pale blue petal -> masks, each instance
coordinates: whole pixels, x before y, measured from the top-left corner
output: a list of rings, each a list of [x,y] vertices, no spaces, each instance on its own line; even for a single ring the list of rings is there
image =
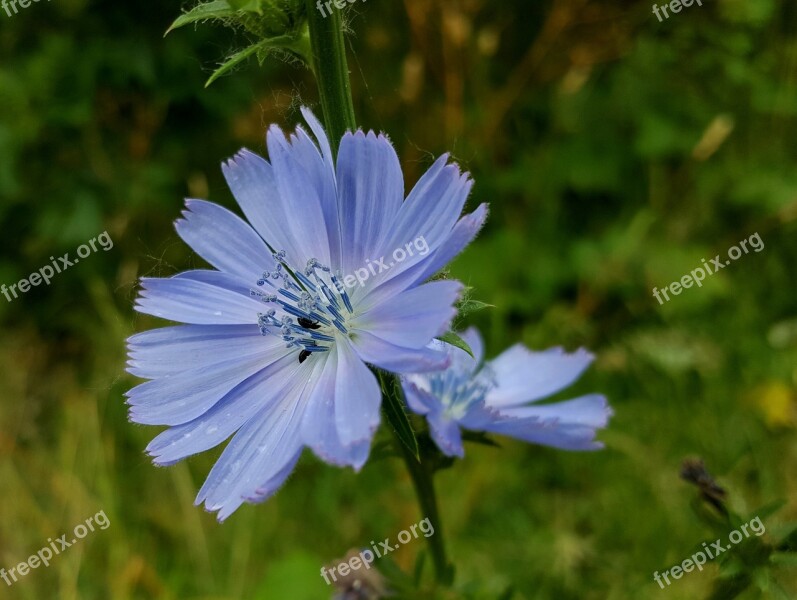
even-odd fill
[[[508,407],[545,398],[563,389],[573,383],[593,361],[593,355],[582,348],[571,354],[558,347],[539,352],[532,352],[521,344],[517,344],[504,352],[489,363],[498,383],[497,387],[490,391],[486,398],[486,405],[494,407]]]
[[[604,396],[595,393],[575,399],[546,405],[535,404],[511,409],[498,409],[480,406],[474,406],[460,422],[464,428],[495,433],[534,443],[570,450],[590,450],[599,449],[604,446],[595,440],[597,429],[605,427],[612,413]]]
[[[128,372],[139,377],[150,379],[171,375],[190,369],[209,367],[219,362],[222,356],[228,359],[247,358],[281,342],[276,336],[265,337],[261,334],[257,325],[214,326],[189,325],[161,328],[137,334],[128,339]]]
[[[246,423],[233,437],[210,472],[196,499],[196,504],[204,503],[207,510],[218,511],[217,518],[222,521],[235,511],[248,498],[258,495],[258,490],[266,486],[273,490],[283,483],[302,448],[299,430],[304,408],[301,398],[307,381],[294,381],[292,388],[274,403],[266,406]]]
[[[199,417],[187,423],[169,428],[153,439],[147,447],[147,452],[152,456],[155,463],[162,466],[172,464],[189,456],[212,448],[226,440],[257,413],[267,405],[274,404],[293,384],[293,379],[300,365],[294,356],[289,354],[261,370],[235,387],[211,408]]]
[[[309,394],[301,431],[303,442],[314,451],[319,458],[327,463],[339,466],[351,466],[358,471],[367,459],[370,448],[370,439],[364,440],[345,446],[341,443],[336,424],[335,411],[335,385],[337,373],[337,362],[327,353],[308,358],[305,362],[314,361],[312,377],[315,385]]]
[[[317,141],[319,145],[322,155],[327,166],[331,173],[334,174],[335,165],[334,164],[334,158],[328,138],[322,125],[311,110],[307,107],[301,107],[301,112]]]
[[[381,401],[381,390],[376,378],[357,355],[347,340],[339,340],[331,351],[330,361],[335,361],[337,366],[334,401],[335,405],[335,421],[341,445],[346,446],[371,440],[380,420],[379,410]]]
[[[403,198],[403,177],[397,155],[386,136],[358,131],[343,135],[337,157],[337,180],[342,238],[345,242],[342,268],[345,274],[352,273],[356,269],[365,266],[367,259],[378,258],[381,244],[392,229]]]
[[[456,165],[446,165],[448,156],[444,155],[424,174],[401,207],[398,215],[390,227],[390,234],[383,239],[381,246],[365,257],[373,260],[383,258],[382,264],[390,267],[369,278],[364,289],[357,288],[354,294],[356,301],[367,295],[369,291],[395,279],[404,279],[404,273],[420,272],[420,264],[425,264],[449,237],[459,217],[472,184],[466,173],[462,175]],[[395,293],[407,288],[409,284],[391,287]],[[414,277],[413,282],[423,281]]]
[[[202,325],[232,325],[257,323],[257,314],[263,311],[263,303],[242,294],[205,283],[184,278],[176,277],[167,279],[155,278],[141,278],[142,289],[135,305],[137,311],[177,322]]]
[[[324,191],[315,189],[312,176],[307,172],[314,167],[299,162],[300,155],[288,141],[280,128],[272,125],[268,130],[267,143],[275,182],[286,209],[286,221],[279,221],[283,227],[290,227],[292,236],[296,239],[296,256],[287,255],[294,268],[303,268],[309,259],[314,258],[329,266],[331,262],[330,246],[321,197]]]
[[[173,375],[146,382],[137,386],[126,393],[130,407],[129,419],[136,423],[155,425],[177,425],[186,423],[202,415],[240,383],[285,355],[288,351],[283,344],[274,344],[270,346],[265,345],[263,350],[245,357],[227,358],[216,363],[186,370]]]
[[[454,258],[470,243],[479,232],[487,217],[487,204],[482,204],[472,213],[459,220],[443,243],[436,251],[428,253],[421,261],[383,283],[366,287],[367,292],[360,303],[363,310],[367,310],[371,307],[429,278],[445,267]]]
[[[254,285],[264,270],[271,270],[275,267],[271,252],[261,238],[247,223],[225,208],[209,202],[189,199],[183,212],[183,218],[175,221],[175,227],[180,237],[204,259],[220,271],[236,275]]]
[[[391,343],[408,348],[419,348],[429,343],[431,339],[446,332],[456,312],[454,305],[462,290],[462,283],[450,280],[441,280],[428,283],[407,291],[385,300],[374,308],[359,317],[353,326],[358,329],[363,329]]]
[[[285,482],[293,471],[301,455],[300,449],[289,462],[284,465],[277,473],[271,476],[258,487],[253,494],[245,497],[246,501],[253,504],[261,503],[273,496]],[[220,514],[219,519],[226,518]]]
[[[337,185],[335,178],[334,164],[330,164],[319,152],[317,147],[302,127],[298,126],[295,134],[291,136],[291,144],[298,157],[299,162],[307,168],[307,172],[312,187],[317,191],[320,202],[330,248],[330,266],[338,267],[342,264],[341,257],[341,236],[339,220],[338,198]]]
[[[461,430],[459,424],[454,420],[446,416],[440,411],[432,411],[427,415],[427,419],[430,429],[430,433],[433,439],[442,452],[448,456],[454,456],[462,458],[464,455],[464,449],[461,434]]]
[[[293,230],[293,224],[296,219],[297,209],[290,201],[293,197],[283,197],[278,189],[272,166],[264,159],[251,151],[243,149],[221,166],[222,170],[232,193],[249,221],[274,252],[284,250],[288,261],[292,264],[299,264],[303,266],[301,245],[302,241]]]
[[[339,261],[340,241],[334,171],[303,130],[299,128],[289,144],[280,128],[274,126],[269,130],[268,143],[272,163],[247,150],[243,150],[221,167],[236,199],[250,222],[274,251],[285,250],[287,262],[297,268],[303,268],[309,258],[316,258],[329,265],[330,261]]]
[[[401,377],[401,383],[407,403],[410,409],[417,414],[421,415],[425,415],[432,411],[437,411],[441,404],[440,400],[431,394],[429,388],[429,382],[426,376],[419,374],[409,374]]]
[[[428,254],[428,259],[419,265],[423,269],[414,274],[414,278],[410,280],[410,284],[426,280],[445,267],[469,245],[479,232],[484,224],[488,214],[488,205],[484,202],[476,210],[460,219],[456,224],[450,234],[434,253]]]
[[[255,281],[231,274],[212,270],[196,269],[198,270],[185,271],[174,275],[171,279],[187,279],[211,285],[235,292],[244,296],[251,297],[251,291],[259,289]]]
[[[382,339],[363,330],[353,330],[352,343],[360,358],[365,362],[389,371],[399,373],[420,373],[439,370],[447,368],[451,362],[448,353],[426,347],[415,349],[401,347]]]
[[[425,416],[429,425],[431,436],[442,452],[448,456],[454,456],[463,457],[464,451],[459,422],[445,415],[441,400],[430,392],[428,379],[422,375],[410,375],[402,378],[402,386],[408,406],[415,413]]]
[[[595,439],[595,429],[588,427],[576,425],[555,425],[537,421],[533,419],[522,419],[489,424],[484,429],[489,432],[504,435],[527,442],[539,444],[561,449],[578,451],[597,450],[603,448],[603,444]]]
[[[606,426],[610,417],[613,413],[604,395],[598,394],[590,394],[575,399],[545,404],[535,403],[530,405],[499,409],[501,414],[513,418],[535,418],[546,421],[553,421],[566,425],[578,425],[596,428],[601,428]]]
[[[380,250],[386,254],[421,236],[425,239],[431,250],[439,247],[446,238],[459,218],[472,186],[472,182],[467,173],[462,174],[456,164],[446,164],[449,158],[447,154],[440,157],[420,179],[407,197],[393,223],[390,234],[383,240]],[[397,273],[411,265],[413,261],[408,260],[396,267]]]

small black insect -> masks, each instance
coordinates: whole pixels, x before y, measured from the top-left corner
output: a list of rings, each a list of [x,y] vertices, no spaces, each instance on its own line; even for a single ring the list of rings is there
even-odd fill
[[[306,329],[320,329],[320,324],[316,321],[304,317],[300,317],[297,319],[300,326]]]
[[[300,364],[304,362],[311,354],[312,353],[306,350],[302,350],[299,355],[299,362]]]

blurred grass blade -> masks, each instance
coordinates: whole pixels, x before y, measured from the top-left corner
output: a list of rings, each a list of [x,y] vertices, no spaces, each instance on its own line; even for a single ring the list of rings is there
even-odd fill
[[[754,516],[756,516],[760,519],[765,519],[780,510],[787,503],[785,499],[779,499],[774,501],[767,504],[755,511]]]
[[[416,559],[413,571],[413,577],[416,588],[417,586],[419,588],[426,560],[426,553],[424,550],[420,550],[416,558]]]

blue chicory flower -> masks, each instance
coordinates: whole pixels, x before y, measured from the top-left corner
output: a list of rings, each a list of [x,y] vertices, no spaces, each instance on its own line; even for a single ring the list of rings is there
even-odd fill
[[[157,465],[169,465],[230,440],[195,499],[224,520],[244,502],[260,502],[274,493],[289,476],[305,445],[326,462],[359,470],[367,459],[373,434],[379,423],[380,387],[368,364],[399,374],[447,367],[449,357],[426,346],[449,327],[462,285],[446,279],[423,284],[472,241],[486,219],[486,205],[459,219],[473,182],[443,155],[434,163],[404,200],[403,176],[396,153],[386,136],[359,131],[343,135],[336,162],[322,126],[309,110],[302,110],[318,146],[300,125],[288,139],[276,125],[266,135],[270,162],[245,149],[223,165],[224,175],[249,224],[225,208],[206,201],[190,200],[175,228],[182,239],[217,270],[193,270],[168,278],[144,278],[135,309],[182,325],[152,330],[129,337],[129,373],[150,380],[127,392],[132,422],[169,426],[146,447]],[[343,275],[369,270],[361,285],[341,282]],[[410,241],[424,239],[426,253],[412,252]]]
[[[473,357],[460,349],[435,339],[429,346],[448,353],[452,364],[445,371],[414,374],[402,377],[402,384],[409,407],[415,412],[426,417],[433,439],[444,454],[460,457],[464,456],[461,428],[505,435],[526,441],[568,450],[589,450],[603,448],[602,444],[595,440],[596,430],[605,426],[613,412],[602,394],[591,394],[567,401],[544,404],[536,402],[563,389],[575,381],[593,360],[593,355],[582,349],[567,355],[560,347],[533,353],[521,344],[514,345],[494,359],[483,363],[483,342],[476,328],[470,328],[461,335],[473,352]]]

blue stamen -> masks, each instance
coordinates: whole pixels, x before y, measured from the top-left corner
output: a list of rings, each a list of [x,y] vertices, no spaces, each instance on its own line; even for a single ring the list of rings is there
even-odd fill
[[[341,321],[342,322],[344,320],[342,316],[338,310],[338,308],[331,304],[327,306],[327,308],[333,315],[336,319]]]
[[[308,277],[304,274],[298,271],[295,274],[297,278],[306,288],[315,293],[317,289],[314,283],[310,281]]]
[[[280,299],[276,301],[282,306],[285,311],[294,316],[299,317],[311,319],[312,317],[307,313],[287,303]]]
[[[291,292],[287,290],[284,288],[280,288],[279,293],[287,297],[295,302],[300,302],[300,298]]]
[[[314,320],[318,321],[326,325],[331,325],[331,321],[326,318],[318,313],[314,311],[310,313],[310,318]]]
[[[302,349],[298,361],[302,363],[309,353],[329,351],[336,338],[335,330],[344,335],[349,335],[343,312],[344,305],[349,314],[354,314],[351,301],[340,281],[339,273],[332,274],[331,268],[312,258],[308,260],[304,270],[295,269],[285,262],[286,252],[282,250],[273,254],[276,267],[270,271],[265,271],[257,281],[258,287],[271,286],[276,293],[269,294],[256,290],[250,292],[252,296],[265,303],[275,303],[281,312],[278,316],[274,309],[258,315],[258,325],[262,335],[279,335],[289,347]]]

